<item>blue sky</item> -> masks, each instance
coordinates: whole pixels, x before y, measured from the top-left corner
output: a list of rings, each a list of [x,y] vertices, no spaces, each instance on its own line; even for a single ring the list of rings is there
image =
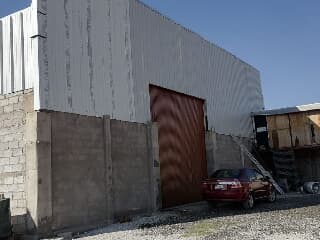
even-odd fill
[[[260,71],[266,108],[274,108],[320,102],[320,0],[267,0],[263,1],[251,0],[153,0],[142,0],[147,4],[179,23],[198,33],[208,40],[229,51],[255,67]],[[29,5],[31,0],[0,0],[0,17]]]

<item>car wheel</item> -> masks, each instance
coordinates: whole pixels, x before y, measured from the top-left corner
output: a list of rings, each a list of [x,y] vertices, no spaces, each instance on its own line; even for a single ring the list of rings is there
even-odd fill
[[[254,198],[252,193],[250,193],[248,197],[242,204],[243,208],[246,209],[252,209],[254,206]]]
[[[268,202],[272,203],[276,201],[276,191],[272,188],[269,195],[267,199],[268,201]]]

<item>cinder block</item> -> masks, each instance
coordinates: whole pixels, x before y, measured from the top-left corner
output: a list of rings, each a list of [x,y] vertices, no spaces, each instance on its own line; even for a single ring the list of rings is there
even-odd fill
[[[0,166],[3,166],[11,164],[10,163],[10,158],[8,157],[4,157],[6,158],[0,158]],[[1,170],[0,168],[0,172],[1,174]]]
[[[11,173],[12,171],[12,166],[10,165],[6,165],[5,167],[4,165],[3,173]]]
[[[23,184],[24,182],[24,176],[17,176],[19,177],[15,177],[14,180],[14,184]]]
[[[4,194],[5,198],[9,198],[12,199],[12,193],[10,192],[5,192]]]
[[[1,100],[0,101],[0,106],[2,107],[3,106],[7,106],[9,101],[7,100],[9,99],[3,99]]]
[[[11,150],[9,148],[8,150],[4,150],[0,151],[0,158],[10,158],[12,153],[11,154]]]
[[[4,113],[14,112],[13,111],[13,105],[8,105],[4,106]]]
[[[24,170],[24,165],[22,164],[17,164],[10,166],[12,167],[12,171],[15,172],[22,172],[20,171]]]
[[[18,103],[19,100],[19,96],[14,96],[8,99],[8,104],[13,104]]]
[[[15,157],[23,155],[23,149],[21,148],[15,148],[17,149],[12,149],[12,156]]]
[[[0,192],[4,192],[6,197],[11,198],[11,210],[13,216],[20,216],[16,218],[13,217],[14,231],[22,232],[25,231],[25,221],[23,215],[26,214],[25,174],[25,159],[24,152],[25,144],[24,140],[26,116],[24,109],[24,92],[19,92],[9,95],[0,95]],[[27,93],[30,95],[30,99],[34,97],[32,93]]]
[[[10,204],[11,208],[17,208],[18,206],[18,200],[12,200],[11,198]]]
[[[7,150],[9,149],[9,143],[7,142],[0,142],[0,151]]]
[[[18,164],[20,159],[19,156],[15,156],[17,157],[10,157],[10,165],[13,165]]]
[[[14,178],[12,177],[7,177],[5,178],[4,179],[4,184],[8,184],[9,185],[13,184],[14,180]]]
[[[19,141],[11,141],[13,142],[9,142],[9,147],[10,149],[14,149],[19,148]]]
[[[26,206],[26,200],[22,199],[23,200],[17,200],[18,202],[17,201],[17,206],[21,208],[25,208]]]
[[[21,215],[25,215],[26,213],[26,208],[24,207],[20,208],[20,207],[16,208],[12,208],[11,210],[12,216]]]
[[[24,199],[23,192],[16,192],[12,194],[12,198],[13,200],[17,200]]]

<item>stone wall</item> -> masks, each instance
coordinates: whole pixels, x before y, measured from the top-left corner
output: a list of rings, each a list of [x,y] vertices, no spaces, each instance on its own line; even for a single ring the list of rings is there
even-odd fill
[[[252,167],[251,162],[246,154],[241,149],[239,145],[233,140],[232,136],[220,134],[210,131],[206,131],[206,151],[207,163],[208,177],[215,171],[219,169],[226,168],[235,168],[248,167]],[[238,138],[243,144],[243,145],[247,147],[250,152],[251,150],[251,140],[248,138]]]
[[[12,94],[4,95],[0,95],[0,193],[4,193],[4,196],[11,199],[11,205],[12,221],[15,232],[21,232],[25,231],[26,223],[26,216],[27,212],[26,205],[25,180],[26,180],[25,168],[26,164],[25,155],[25,125],[26,111],[33,111],[33,92],[28,90]]]
[[[159,170],[156,126],[112,120],[107,117],[91,117],[68,113],[54,112],[34,112],[27,115],[27,127],[32,130],[27,135],[27,148],[26,157],[28,161],[27,170],[27,195],[29,215],[28,230],[42,234],[60,231],[66,229],[74,231],[81,231],[118,220],[133,214],[152,211],[159,208],[160,177]]]

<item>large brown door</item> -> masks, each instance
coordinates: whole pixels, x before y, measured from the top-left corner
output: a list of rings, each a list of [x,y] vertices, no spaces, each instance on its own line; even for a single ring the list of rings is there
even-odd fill
[[[201,200],[201,182],[206,176],[205,141],[204,114],[203,107],[204,101],[200,99],[182,94],[169,90],[154,86],[150,86],[151,109],[152,121],[158,123],[159,131],[160,172],[161,176],[162,200],[163,207],[169,207]]]

